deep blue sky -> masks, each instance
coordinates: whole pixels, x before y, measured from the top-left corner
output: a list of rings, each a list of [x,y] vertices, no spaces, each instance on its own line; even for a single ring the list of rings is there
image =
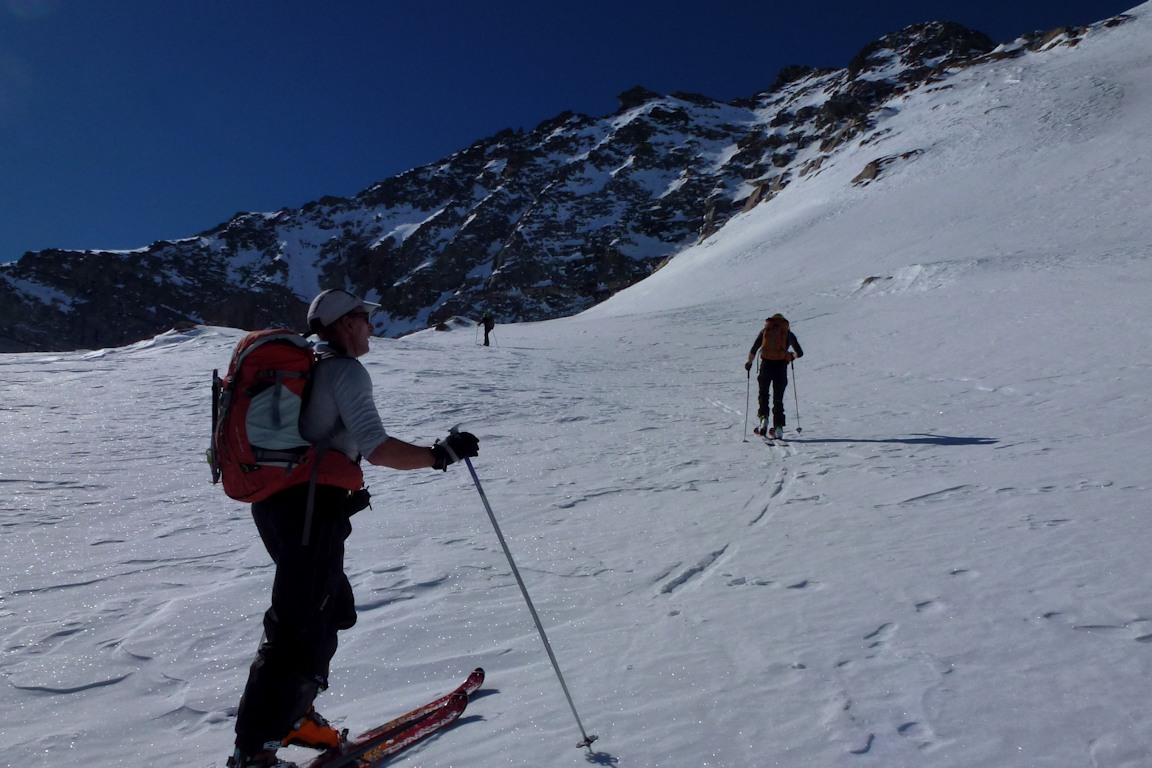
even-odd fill
[[[915,22],[955,20],[1004,42],[1030,30],[1097,21],[1136,6],[1139,0],[841,0],[782,3],[717,0],[192,0],[0,0],[0,264],[17,259],[24,251],[48,248],[131,248],[199,233],[242,211],[274,211],[329,195],[350,196],[383,178],[443,157],[506,127],[530,128],[566,110],[602,117],[616,110],[616,95],[637,84],[662,93],[687,91],[727,100],[766,90],[782,66],[795,63],[842,68],[865,43]]]

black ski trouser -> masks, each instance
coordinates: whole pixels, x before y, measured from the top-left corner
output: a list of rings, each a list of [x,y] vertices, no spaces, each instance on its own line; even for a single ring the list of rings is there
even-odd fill
[[[788,361],[761,360],[758,374],[759,396],[759,412],[762,418],[772,413],[772,427],[783,427],[786,423],[784,405],[784,393],[788,384]]]
[[[251,666],[248,681],[238,709],[236,727],[236,746],[246,755],[260,751],[270,742],[279,742],[308,710],[317,693],[327,687],[330,662],[337,648],[337,632],[355,625],[356,616],[353,592],[343,568],[345,541],[352,531],[346,508],[347,490],[329,486],[317,485],[309,544],[302,545],[308,488],[306,484],[287,489],[251,506],[258,532],[276,567],[270,606],[264,616],[264,639]]]

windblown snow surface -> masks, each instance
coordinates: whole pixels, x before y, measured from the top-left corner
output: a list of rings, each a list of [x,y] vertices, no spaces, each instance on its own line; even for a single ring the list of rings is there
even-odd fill
[[[427,444],[458,422],[482,438],[475,467],[542,619],[586,730],[600,736],[590,751],[576,748],[581,735],[465,466],[441,472],[367,469],[375,505],[355,518],[347,564],[361,619],[344,637],[320,711],[355,733],[447,689],[478,665],[490,676],[459,724],[394,761],[397,766],[852,767],[1152,766],[1152,577],[1149,572],[1152,447],[1152,192],[1152,4],[1141,5],[1128,24],[1094,30],[1083,42],[963,71],[894,103],[880,131],[607,303],[572,319],[497,328],[488,349],[470,328],[378,341],[365,359],[389,431]],[[204,327],[116,350],[0,356],[0,543],[0,764],[14,766],[222,765],[231,750],[235,709],[259,635],[273,572],[245,509],[207,481],[210,370],[224,366],[240,331]],[[744,359],[764,316],[783,311],[805,349],[787,394],[789,443],[770,447],[751,435]],[[870,160],[912,153],[864,188],[849,182]]]

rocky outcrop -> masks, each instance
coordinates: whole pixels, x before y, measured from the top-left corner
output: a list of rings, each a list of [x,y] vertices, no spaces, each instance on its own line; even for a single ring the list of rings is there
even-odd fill
[[[883,173],[894,165],[908,161],[924,153],[922,149],[916,149],[896,155],[882,157],[869,162],[865,167],[852,181],[853,186],[865,186],[880,177]]]

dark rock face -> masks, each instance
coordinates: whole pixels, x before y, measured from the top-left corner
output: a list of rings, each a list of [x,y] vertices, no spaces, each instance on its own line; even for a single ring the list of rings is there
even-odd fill
[[[542,320],[578,312],[639,281],[680,250],[717,231],[734,214],[769,201],[796,179],[818,171],[846,144],[873,130],[885,104],[894,96],[945,77],[950,70],[1058,44],[1076,44],[1085,30],[1059,30],[1051,36],[1034,35],[998,49],[986,36],[949,22],[912,26],[868,45],[842,70],[785,67],[769,90],[728,104],[691,94],[664,96],[637,86],[619,97],[620,110],[600,119],[565,112],[529,131],[506,130],[432,164],[381,181],[351,198],[323,198],[295,210],[242,214],[195,237],[123,252],[41,250],[0,268],[0,351],[55,350],[122,345],[188,322],[254,328],[276,325],[302,327],[306,303],[319,289],[342,286],[381,302],[376,331],[393,337],[456,317],[489,313],[499,322]],[[878,175],[891,158],[879,158],[863,182]]]

